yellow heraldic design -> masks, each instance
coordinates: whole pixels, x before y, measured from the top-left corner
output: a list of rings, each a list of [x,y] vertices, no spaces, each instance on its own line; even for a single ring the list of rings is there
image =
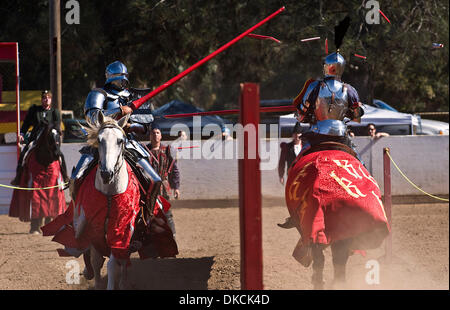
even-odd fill
[[[371,192],[376,198],[380,205],[383,212],[384,216],[386,220],[387,221],[388,221],[385,211],[384,207],[382,202],[378,196],[374,191],[371,191]]]
[[[339,167],[343,168],[351,175],[355,178],[360,179],[362,179],[362,176],[359,175],[356,170],[353,166],[352,164],[348,164],[349,161],[347,160],[343,160],[341,161],[345,163],[343,165],[340,160],[333,160],[337,165]]]
[[[334,171],[333,170],[330,174],[331,177],[337,181],[339,185],[340,185],[345,189],[348,194],[355,198],[364,197],[368,196],[362,193],[361,192],[356,185],[352,185],[352,182],[345,178],[344,177],[340,178],[336,175]],[[351,188],[353,188],[354,189],[356,193],[352,192]]]
[[[297,196],[298,188],[300,184],[300,179],[306,176],[306,169],[313,163],[311,162],[305,165],[300,172],[296,177],[292,183],[292,184],[289,189],[288,194],[289,192],[289,199],[292,200],[296,201],[299,200],[299,197]]]
[[[305,190],[301,198],[301,202],[302,201],[299,208],[300,219],[300,223],[304,222],[303,221],[304,216],[306,209],[308,205],[308,204],[305,199],[311,190],[311,188],[307,188],[309,189]]]
[[[374,177],[369,174],[370,175],[366,175],[362,168],[361,167],[360,165],[359,168],[359,169],[363,176],[368,179],[379,188],[379,187]]]
[[[338,160],[333,160],[336,164],[338,167],[343,168],[351,175],[355,178],[360,179],[364,177],[371,181],[374,184],[379,188],[379,187],[374,177],[365,173],[361,167],[361,165],[358,165],[358,169],[362,175],[358,174],[357,170],[354,168],[352,164],[348,164],[349,160],[342,160],[342,162]]]

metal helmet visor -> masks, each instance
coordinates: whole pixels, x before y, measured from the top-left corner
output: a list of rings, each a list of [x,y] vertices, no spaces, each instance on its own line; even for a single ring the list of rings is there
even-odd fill
[[[344,71],[345,65],[345,60],[343,56],[337,52],[336,52],[327,56],[324,61],[324,69],[323,69],[325,77],[335,77],[340,78],[342,75]]]

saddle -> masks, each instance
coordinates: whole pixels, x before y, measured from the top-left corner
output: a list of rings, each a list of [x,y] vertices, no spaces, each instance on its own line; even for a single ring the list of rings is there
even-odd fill
[[[356,158],[358,158],[356,153],[353,149],[346,145],[338,142],[331,141],[327,141],[325,142],[321,142],[312,146],[311,147],[311,148],[306,151],[303,155],[304,156],[315,152],[329,150],[337,150],[345,152],[351,155]]]
[[[303,153],[299,154],[292,163],[289,169],[295,166],[295,164],[299,161],[301,157],[308,155],[315,152],[330,150],[336,150],[345,152],[358,159],[359,160],[357,153],[350,147],[342,143],[333,141],[323,141],[313,145],[307,150]]]

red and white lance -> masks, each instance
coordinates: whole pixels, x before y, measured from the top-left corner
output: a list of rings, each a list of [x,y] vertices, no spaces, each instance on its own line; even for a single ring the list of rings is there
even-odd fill
[[[174,77],[157,88],[146,95],[132,102],[133,103],[129,106],[134,110],[138,109],[142,104],[161,92],[179,80],[216,56],[243,38],[247,36],[256,29],[263,25],[270,20],[285,10],[284,6],[279,9],[252,27],[247,30],[243,33],[221,47],[206,57],[199,61],[195,64]],[[259,35],[253,35],[250,37],[256,37]]]

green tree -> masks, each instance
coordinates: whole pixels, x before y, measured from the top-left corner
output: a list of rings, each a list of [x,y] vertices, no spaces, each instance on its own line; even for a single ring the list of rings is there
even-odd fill
[[[260,82],[262,99],[293,99],[298,93],[307,79],[322,76],[322,60],[325,55],[324,39],[328,38],[330,53],[334,50],[334,26],[348,14],[352,22],[340,50],[348,62],[342,79],[356,87],[363,102],[370,103],[373,98],[380,99],[405,112],[434,111],[449,111],[448,80],[448,2],[443,0],[396,0],[388,2],[380,1],[381,9],[390,19],[391,25],[382,18],[380,25],[368,25],[365,21],[365,0],[329,1],[264,0],[192,1],[170,0],[89,1],[79,0],[81,12],[80,25],[67,25],[64,20],[65,8],[61,0],[63,109],[74,109],[81,118],[85,97],[91,88],[103,86],[105,66],[119,59],[128,66],[132,86],[155,88],[209,54],[282,6],[287,10],[254,32],[258,34],[274,36],[283,43],[245,38],[154,98],[155,105],[159,106],[173,99],[181,99],[207,109],[237,108],[239,95],[239,82]],[[11,0],[0,4],[0,12],[7,17],[0,20],[0,41],[18,41],[21,55],[22,89],[41,89],[49,87],[48,0]],[[321,40],[301,43],[301,38],[320,36]],[[431,50],[432,42],[444,43],[444,49]],[[366,61],[354,56],[354,53],[366,56]]]

